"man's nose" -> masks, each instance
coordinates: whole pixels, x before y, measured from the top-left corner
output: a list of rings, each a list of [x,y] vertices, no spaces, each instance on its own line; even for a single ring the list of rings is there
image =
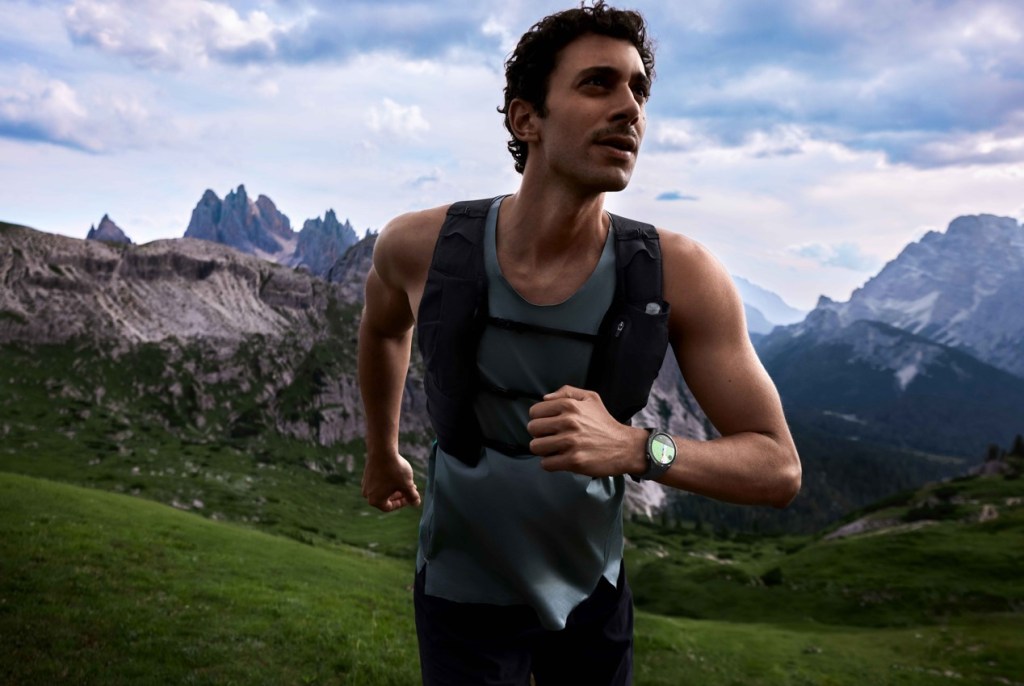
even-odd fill
[[[616,105],[611,118],[615,121],[627,121],[632,125],[639,121],[643,113],[643,106],[639,99],[639,97],[629,85],[624,84],[617,92]]]

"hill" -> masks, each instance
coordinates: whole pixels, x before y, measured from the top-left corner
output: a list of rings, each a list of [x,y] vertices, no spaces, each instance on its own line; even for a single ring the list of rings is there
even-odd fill
[[[230,523],[208,520],[146,500],[0,472],[0,679],[5,683],[418,684],[410,589],[411,559],[398,560],[334,543],[310,545]],[[637,604],[636,685],[677,683],[762,685],[900,683],[1014,684],[1024,665],[1017,647],[1022,627],[1020,569],[1024,535],[1021,480],[1005,474],[934,486],[860,515],[879,516],[919,510],[919,498],[942,497],[965,508],[936,523],[829,539],[838,529],[814,538],[723,538],[647,525],[630,525],[627,557]],[[975,522],[975,514],[998,502],[997,517]]]

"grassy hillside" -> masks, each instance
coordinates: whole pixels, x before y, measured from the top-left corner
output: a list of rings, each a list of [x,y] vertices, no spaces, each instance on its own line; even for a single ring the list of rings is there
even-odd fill
[[[413,556],[417,513],[402,512],[384,522],[381,514],[364,503],[359,487],[364,448],[360,439],[327,447],[285,436],[268,428],[265,399],[261,401],[258,375],[249,387],[231,381],[204,384],[202,391],[217,398],[209,409],[198,408],[189,383],[201,374],[186,371],[194,364],[216,369],[219,360],[177,358],[156,345],[136,347],[113,360],[69,344],[28,349],[4,345],[0,351],[0,471],[19,473],[144,497],[219,520],[247,524],[306,543],[354,545],[401,557]],[[257,350],[241,350],[234,364],[265,365]],[[289,412],[306,412],[295,398],[274,401]],[[303,367],[292,380],[291,388],[316,375]],[[179,380],[182,387],[177,395],[166,392],[167,378]]]
[[[414,684],[418,673],[412,623],[411,565],[352,549],[325,550],[235,525],[210,521],[144,500],[3,473],[0,477],[0,671],[3,684],[328,684]]]
[[[0,472],[0,683],[205,684],[416,684],[418,677],[410,591],[412,563],[340,545],[314,546],[229,523],[213,521],[145,500]],[[637,603],[637,684],[765,684],[1014,684],[1024,672],[1020,584],[1007,573],[1020,570],[1021,510],[1011,508],[996,519],[974,525],[953,521],[922,528],[830,542],[805,538],[731,539],[631,525],[629,561]],[[902,594],[893,613],[878,610],[894,598],[869,596],[878,589],[915,589],[918,611],[906,614]],[[971,605],[987,578],[989,605]],[[946,527],[959,528],[961,536],[940,537]],[[993,569],[989,562],[1001,551],[1005,560]],[[948,606],[951,591],[963,598]]]

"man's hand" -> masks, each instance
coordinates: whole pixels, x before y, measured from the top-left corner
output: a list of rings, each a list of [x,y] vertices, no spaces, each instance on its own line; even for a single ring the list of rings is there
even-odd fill
[[[393,458],[378,457],[371,460],[368,456],[362,479],[362,494],[372,506],[384,512],[391,512],[407,505],[420,506],[421,499],[413,479],[413,471],[410,464],[405,458],[397,455]]]
[[[569,471],[593,477],[600,477],[630,473],[642,473],[645,469],[644,446],[647,436],[646,430],[621,424],[608,413],[599,395],[595,392],[566,385],[550,394],[530,408],[527,428],[533,439],[530,443],[530,451],[542,457],[542,467],[548,471]]]

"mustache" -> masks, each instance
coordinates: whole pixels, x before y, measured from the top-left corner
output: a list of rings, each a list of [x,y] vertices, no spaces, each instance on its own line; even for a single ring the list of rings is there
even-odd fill
[[[632,138],[639,142],[640,138],[639,134],[634,126],[626,124],[624,125],[619,125],[606,127],[595,132],[592,136],[592,140],[596,142],[606,138],[618,136],[627,136]]]

